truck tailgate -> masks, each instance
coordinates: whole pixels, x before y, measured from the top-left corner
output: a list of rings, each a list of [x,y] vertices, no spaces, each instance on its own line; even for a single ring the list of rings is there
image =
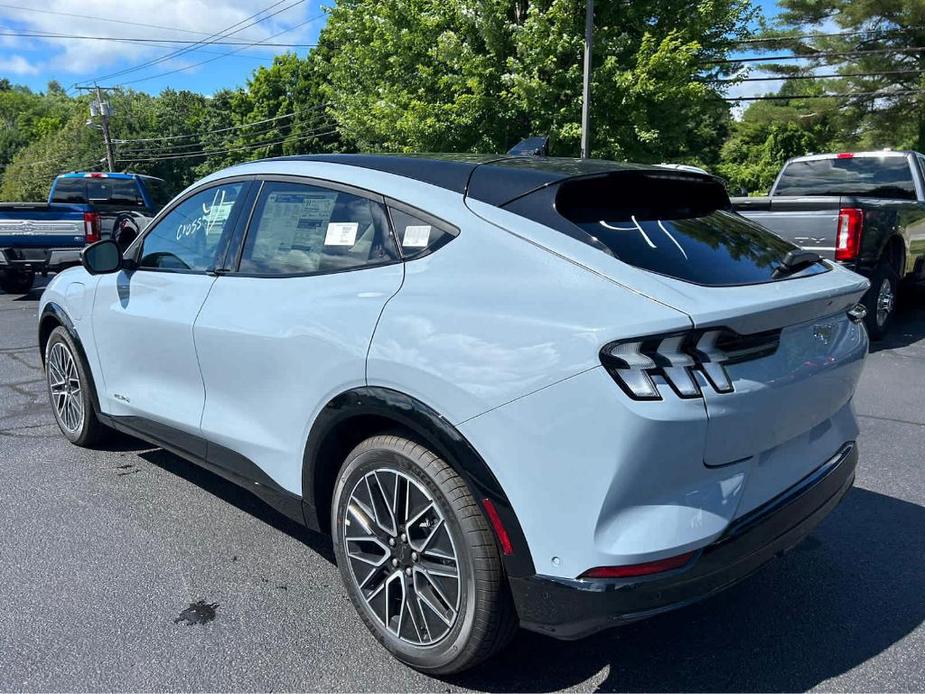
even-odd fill
[[[0,205],[0,248],[35,248],[78,247],[84,244],[86,231],[83,210],[69,205],[51,205],[43,203],[10,203]]]
[[[834,258],[839,212],[841,208],[841,198],[836,196],[739,198],[733,199],[733,205],[739,213],[784,238],[808,250],[812,250],[829,259]]]

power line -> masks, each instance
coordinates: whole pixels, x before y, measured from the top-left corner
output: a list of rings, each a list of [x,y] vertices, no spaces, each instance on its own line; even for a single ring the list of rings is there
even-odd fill
[[[201,41],[173,39],[159,39],[139,37],[120,37],[65,34],[52,32],[32,32],[0,31],[0,36],[5,36],[21,38],[43,38],[79,40],[108,41],[126,43],[130,44],[134,43],[164,45],[198,45]],[[246,41],[211,41],[206,45],[252,46],[258,43],[262,46],[271,47],[304,48],[314,47],[318,44],[300,43],[284,43],[280,42],[268,43],[258,39],[250,42]]]
[[[903,33],[925,29],[925,25],[914,25],[916,26],[899,27],[892,29],[881,29],[855,30],[839,32],[820,32],[807,34],[793,35],[783,35],[776,37],[758,37],[733,41],[733,45],[742,45],[758,43],[774,43],[790,41],[823,38],[840,38],[844,37],[878,33],[883,34],[892,34]]]
[[[246,151],[314,138],[322,137],[336,132],[336,127],[326,131],[316,131],[296,136],[289,136],[279,140],[249,145],[244,145],[209,151],[178,155],[171,155],[158,157],[116,159],[117,163],[142,162],[157,162],[171,160],[214,156],[242,150]]]
[[[94,78],[83,83],[103,81],[138,71],[195,50],[197,46],[204,46],[209,45],[210,40],[220,40],[238,33],[297,5],[302,4],[306,0],[297,0],[293,3],[276,12],[252,21],[257,17],[277,7],[287,0],[277,0],[273,4],[226,28],[209,36],[196,44],[174,51],[152,60],[112,73]]]
[[[120,144],[129,144],[134,143],[186,139],[247,128],[254,126],[289,118],[325,107],[328,104],[317,104],[317,105],[301,110],[248,123],[231,126],[226,127],[201,133],[195,133],[180,135],[157,137],[129,139],[116,139],[113,143]]]
[[[721,59],[705,61],[704,65],[745,63],[750,62],[767,62],[783,60],[809,60],[833,57],[854,57],[868,55],[898,53],[916,53],[925,51],[925,47],[907,47],[905,48],[875,49],[851,51],[841,51],[819,52],[810,54],[739,58],[733,59]]]
[[[735,102],[750,101],[777,100],[829,99],[834,98],[845,99],[865,97],[882,98],[920,94],[925,93],[925,89],[910,89],[912,90],[881,91],[846,93],[819,95],[799,95],[795,96],[775,95],[770,95],[746,97],[723,97],[727,101]]]
[[[262,43],[259,41],[227,52],[206,60],[195,63],[171,70],[140,78],[119,83],[123,86],[158,78],[192,69],[207,64],[211,63],[222,58],[231,56],[244,50],[248,47],[258,46]],[[274,38],[281,35],[295,30],[307,24],[318,20],[326,16],[322,14],[306,20],[300,23],[276,33],[267,38]]]
[[[138,26],[148,29],[162,29],[181,33],[196,34],[202,36],[211,36],[206,32],[202,32],[193,30],[154,24],[109,18],[105,17],[73,13],[40,9],[4,3],[0,3],[0,7],[46,15],[50,15],[67,17],[106,22],[116,24]]]
[[[712,80],[719,83],[732,83],[755,82],[801,80],[822,79],[856,77],[875,77],[882,76],[903,75],[924,74],[925,70],[917,69],[915,70],[906,70],[871,72],[839,73],[811,74],[805,75],[789,75],[745,78],[739,79],[735,78]]]

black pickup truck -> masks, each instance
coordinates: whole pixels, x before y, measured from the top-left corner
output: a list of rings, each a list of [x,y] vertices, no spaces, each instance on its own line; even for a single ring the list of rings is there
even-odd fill
[[[786,162],[767,197],[732,198],[732,204],[737,211],[805,249],[840,263],[871,279],[871,287],[862,300],[867,310],[867,327],[872,339],[882,338],[889,325],[897,294],[903,284],[925,279],[925,155],[909,151],[874,151],[870,152],[820,154],[794,158]]]

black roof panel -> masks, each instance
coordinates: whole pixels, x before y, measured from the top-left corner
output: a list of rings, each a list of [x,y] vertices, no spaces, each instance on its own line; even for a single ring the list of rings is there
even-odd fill
[[[403,176],[451,190],[493,205],[499,206],[539,188],[569,178],[629,170],[652,170],[651,166],[639,165],[609,161],[525,156],[446,154],[398,155],[384,154],[326,154],[322,155],[301,155],[273,158],[272,161],[314,161],[355,166]]]

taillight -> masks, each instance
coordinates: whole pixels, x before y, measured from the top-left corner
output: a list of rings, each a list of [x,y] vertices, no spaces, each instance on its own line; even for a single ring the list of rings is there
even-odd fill
[[[662,400],[658,385],[665,383],[681,398],[702,398],[702,386],[707,385],[719,394],[733,392],[733,384],[726,371],[726,365],[763,357],[775,352],[779,344],[780,330],[746,335],[741,335],[730,330],[721,328],[611,342],[602,349],[600,355],[602,363],[615,381],[634,400]]]
[[[604,579],[623,578],[645,576],[681,568],[688,564],[696,552],[689,552],[684,554],[659,560],[639,564],[597,567],[590,569],[581,575],[578,579]]]
[[[856,208],[843,208],[839,211],[835,255],[835,260],[855,260],[859,252],[864,214],[862,209]]]
[[[101,222],[99,213],[95,212],[84,212],[84,223],[85,241],[87,244],[91,244],[101,240],[100,230],[101,228]]]

